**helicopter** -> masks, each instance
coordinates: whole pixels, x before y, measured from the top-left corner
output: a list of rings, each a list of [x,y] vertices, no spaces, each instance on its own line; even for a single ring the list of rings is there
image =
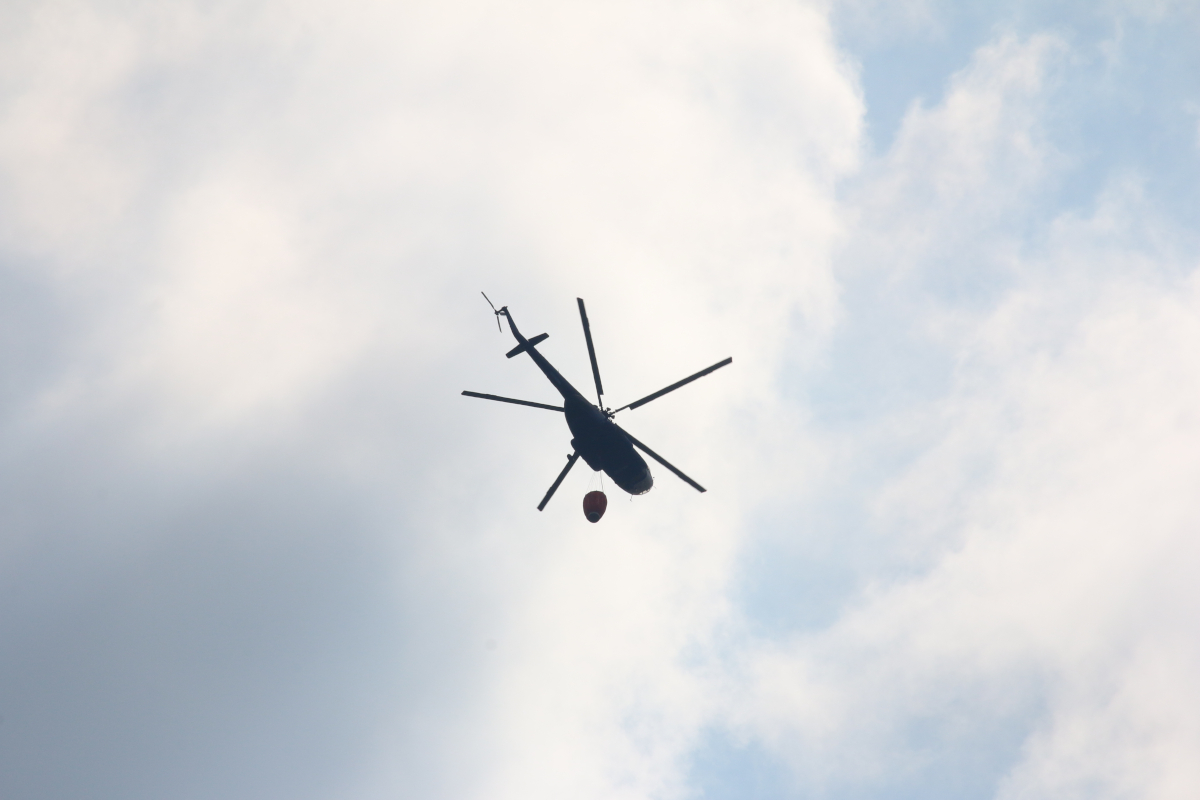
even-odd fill
[[[506,305],[497,310],[485,293],[481,292],[494,313],[501,334],[500,316],[505,318],[518,345],[505,354],[508,359],[527,353],[563,398],[564,406],[558,406],[469,391],[461,392],[465,396],[562,412],[573,437],[570,443],[574,451],[567,456],[567,462],[537,507],[540,512],[544,509],[578,459],[582,458],[593,471],[605,473],[622,489],[632,495],[644,494],[652,488],[654,482],[648,466],[637,450],[642,451],[702,494],[706,489],[616,424],[612,418],[621,411],[636,409],[719,369],[733,362],[730,357],[640,399],[614,410],[604,406],[604,394],[585,304],[581,297],[577,301],[596,388],[598,404],[592,404],[559,373],[535,347],[549,336],[544,332],[528,339],[520,333]],[[590,522],[597,522],[604,512],[606,501],[602,492],[591,492],[584,500],[585,515]]]

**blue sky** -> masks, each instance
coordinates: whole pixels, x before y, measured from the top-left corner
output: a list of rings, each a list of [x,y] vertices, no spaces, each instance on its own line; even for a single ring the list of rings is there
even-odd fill
[[[1197,496],[1200,462],[1199,278],[1200,14],[1191,3],[618,3],[117,3],[13,2],[0,13],[0,788],[3,798],[787,798],[1194,798],[1200,789]],[[590,526],[577,505],[596,478],[577,467],[543,514],[534,509],[569,449],[565,426],[550,413],[462,399],[464,389],[553,402],[554,392],[526,359],[510,359],[478,290],[510,308],[525,333],[550,333],[541,351],[581,388],[590,379],[574,298],[586,298],[608,400],[618,406],[731,354],[734,366],[622,417],[623,426],[710,488],[701,496],[660,469],[652,493],[630,500],[613,487],[604,521]]]

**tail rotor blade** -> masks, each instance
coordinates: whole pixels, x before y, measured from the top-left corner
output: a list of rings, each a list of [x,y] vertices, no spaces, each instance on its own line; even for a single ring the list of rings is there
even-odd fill
[[[538,510],[542,511],[558,488],[579,457],[578,452],[573,452],[568,458],[567,463],[554,482],[538,506]]]
[[[617,410],[618,411],[628,409],[633,410],[683,386],[691,382],[707,375],[733,362],[732,356],[671,385],[652,394],[642,398]]]
[[[686,475],[678,469],[631,435],[620,426],[616,426],[630,441],[634,445],[672,472],[678,477],[701,493],[706,492],[706,489]]]
[[[603,390],[588,319],[584,302],[581,298],[577,298],[578,307],[580,313],[593,374],[596,386],[599,406],[603,409],[603,399],[602,401]]]
[[[503,333],[502,327],[499,318],[500,312],[497,311],[495,307],[491,302],[487,295],[481,291],[481,293],[492,309],[494,314],[496,315],[496,319],[499,331]]]

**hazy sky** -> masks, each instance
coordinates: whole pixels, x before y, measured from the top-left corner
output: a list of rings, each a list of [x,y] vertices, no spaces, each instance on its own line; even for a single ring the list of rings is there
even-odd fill
[[[847,2],[186,2],[11,0],[0,6],[0,789],[3,800],[635,800],[648,799],[1193,800],[1200,795],[1200,39],[1200,6],[1183,0],[1037,3]],[[525,334],[550,333],[541,351],[584,391],[591,380],[574,298],[586,298],[608,400],[617,407],[730,355],[734,365],[619,419],[626,428],[710,489],[702,496],[654,464],[655,490],[631,500],[612,485],[605,519],[587,524],[579,498],[599,481],[580,464],[542,514],[535,507],[563,463],[570,435],[556,414],[460,397],[465,389],[554,402],[554,389],[496,328],[480,290],[509,307]]]

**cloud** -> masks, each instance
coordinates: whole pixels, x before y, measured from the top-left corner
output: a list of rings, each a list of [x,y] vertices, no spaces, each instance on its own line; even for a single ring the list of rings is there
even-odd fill
[[[791,770],[776,789],[832,796],[1194,796],[1195,594],[1195,426],[1196,251],[1136,168],[1106,171],[1088,202],[1064,208],[1054,190],[1075,165],[1054,116],[1090,64],[1066,34],[989,35],[934,101],[911,102],[892,146],[877,159],[864,156],[861,80],[821,5],[753,4],[331,4],[326,2],[133,6],[70,2],[8,6],[0,30],[0,271],[4,350],[0,618],[0,793],[7,797],[674,797],[754,784],[747,772],[703,779],[694,759],[754,748]],[[711,488],[704,496],[661,473],[649,497],[611,500],[604,523],[588,526],[575,503],[595,477],[577,468],[543,515],[533,511],[569,445],[555,415],[465,400],[462,388],[553,400],[529,363],[507,360],[478,289],[510,307],[525,333],[551,333],[542,351],[583,389],[590,380],[572,297],[586,297],[609,401],[618,406],[731,354],[733,367],[622,418],[622,424]],[[910,4],[905,25],[929,25],[934,5]]]
[[[923,403],[886,403],[870,426],[855,426],[851,448],[902,451],[908,456],[863,492],[880,557],[859,566],[861,583],[829,626],[763,639],[734,659],[726,713],[744,743],[757,742],[788,762],[803,791],[866,793],[919,790],[926,796],[1067,797],[1184,797],[1196,792],[1196,730],[1186,712],[1199,692],[1192,635],[1200,597],[1186,579],[1200,554],[1191,539],[1200,511],[1190,490],[1200,469],[1194,406],[1197,284],[1194,253],[1133,182],[1115,175],[1089,214],[1060,213],[1031,238],[1024,235],[1025,201],[1054,179],[1037,109],[1053,102],[1055,89],[1040,74],[1060,42],[1036,37],[1024,41],[1007,38],[982,48],[936,108],[911,110],[892,150],[865,180],[858,195],[873,244],[847,251],[865,283],[885,283],[885,299],[864,290],[847,296],[847,318],[894,337],[893,329],[945,352],[946,391],[934,386]],[[984,291],[931,293],[955,268],[977,278],[980,264],[991,263],[1000,277]],[[924,312],[869,316],[872,302]]]
[[[6,395],[3,527],[5,659],[1,700],[5,797],[641,796],[683,793],[687,753],[710,709],[700,662],[729,613],[723,590],[742,529],[741,508],[812,465],[787,458],[804,431],[770,389],[794,324],[813,342],[828,334],[838,313],[830,252],[842,229],[833,187],[858,164],[861,100],[819,8],[770,2],[693,9],[671,3],[588,6],[297,4],[131,6],[65,2],[7,8],[0,160],[3,278],[51,311],[28,314],[23,336],[49,355]],[[632,399],[731,354],[737,369],[631,415],[627,427],[714,489],[704,497],[660,474],[652,502],[612,502],[603,527],[588,527],[573,503],[589,476],[577,471],[542,516],[533,511],[568,446],[560,421],[540,412],[476,404],[457,395],[464,387],[548,400],[546,385],[526,362],[505,361],[478,289],[509,305],[525,331],[552,333],[543,351],[583,388],[588,378],[572,297],[586,297],[611,398]]]

